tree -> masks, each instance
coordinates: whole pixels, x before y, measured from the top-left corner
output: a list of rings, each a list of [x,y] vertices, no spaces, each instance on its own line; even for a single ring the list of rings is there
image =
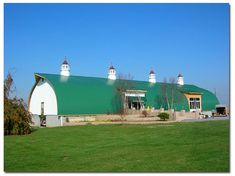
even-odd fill
[[[27,110],[26,104],[24,102],[22,98],[18,98],[15,96],[14,98],[10,98],[11,93],[13,93],[13,79],[10,73],[8,73],[7,77],[4,81],[4,135],[20,135],[27,134],[31,133],[31,130],[30,123],[32,123],[31,119],[31,115]]]
[[[128,97],[125,96],[125,92],[128,90],[130,90],[134,88],[134,85],[132,81],[133,79],[133,75],[132,77],[130,73],[127,75],[120,74],[119,73],[118,78],[116,81],[116,88],[117,94],[119,98],[121,101],[121,105],[119,113],[121,116],[122,120],[123,120],[125,115],[127,114],[128,106]]]
[[[167,78],[164,78],[163,82],[161,86],[162,94],[162,106],[167,106],[167,109],[174,109],[175,107],[175,103],[180,103],[180,102],[182,98],[177,97],[176,99],[177,88],[176,79],[172,77],[169,79],[169,83],[167,82]]]
[[[167,104],[167,108],[170,109],[169,99],[168,92],[168,87],[169,87],[167,82],[167,78],[164,78],[161,88],[162,90],[162,106],[166,104]]]
[[[177,88],[176,83],[176,79],[173,77],[172,76],[169,80],[170,84],[171,100],[170,107],[172,109],[174,109],[175,97],[175,93]]]

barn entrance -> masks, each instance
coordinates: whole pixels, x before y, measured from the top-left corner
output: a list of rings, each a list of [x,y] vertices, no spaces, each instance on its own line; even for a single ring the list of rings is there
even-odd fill
[[[127,90],[125,93],[126,104],[126,108],[130,109],[131,110],[139,110],[144,109],[145,105],[145,92],[147,91],[141,90]]]
[[[137,110],[144,109],[144,100],[142,98],[132,97],[128,97],[128,108],[130,109]]]

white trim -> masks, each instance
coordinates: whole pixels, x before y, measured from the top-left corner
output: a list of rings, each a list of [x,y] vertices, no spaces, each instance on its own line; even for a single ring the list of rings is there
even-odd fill
[[[145,94],[143,93],[125,93],[125,96],[134,97],[145,97]]]

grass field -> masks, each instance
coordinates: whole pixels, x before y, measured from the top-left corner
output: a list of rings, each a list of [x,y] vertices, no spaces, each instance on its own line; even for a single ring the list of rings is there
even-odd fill
[[[24,136],[4,136],[4,170],[7,172],[100,172],[229,172],[229,121],[210,121],[208,122],[186,123],[179,123],[152,125],[93,125],[36,129],[32,134]]]

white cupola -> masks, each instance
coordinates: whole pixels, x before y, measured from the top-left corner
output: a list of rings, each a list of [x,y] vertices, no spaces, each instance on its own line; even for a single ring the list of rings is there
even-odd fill
[[[180,85],[184,85],[184,79],[182,74],[179,74],[177,80],[177,84]]]
[[[65,76],[70,76],[70,67],[67,61],[67,58],[65,57],[64,61],[61,66],[60,73],[60,75]]]
[[[112,65],[109,67],[108,74],[108,79],[115,80],[116,80],[116,73],[115,69]]]
[[[149,82],[152,83],[156,83],[156,76],[153,70],[151,70],[149,74]]]

